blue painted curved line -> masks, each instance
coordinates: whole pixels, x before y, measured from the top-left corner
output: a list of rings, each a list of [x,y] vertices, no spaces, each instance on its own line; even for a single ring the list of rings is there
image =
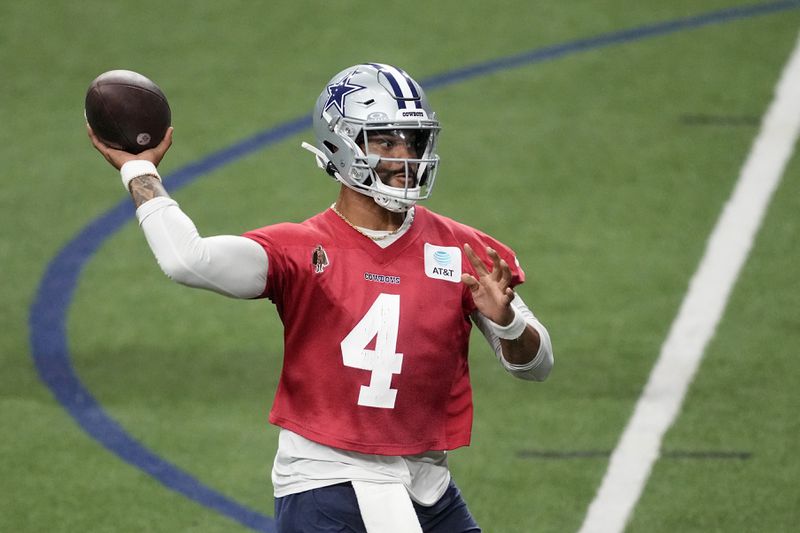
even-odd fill
[[[423,80],[422,85],[427,89],[443,86],[500,71],[556,59],[579,52],[677,32],[714,24],[718,24],[800,7],[798,0],[789,0],[729,8],[681,19],[657,23],[541,48],[457,69]]]
[[[48,265],[30,309],[29,325],[32,356],[39,376],[81,428],[110,451],[132,465],[143,470],[167,487],[256,531],[275,533],[274,520],[233,500],[214,490],[145,447],[109,416],[76,375],[70,359],[66,331],[67,313],[84,266],[101,245],[133,217],[134,211],[129,200],[125,199],[91,222],[61,249]],[[800,7],[800,1],[780,1],[727,9],[678,20],[644,26],[543,48],[450,71],[424,80],[421,84],[429,89],[445,86],[499,71],[554,59],[577,52],[734,20]],[[255,151],[270,146],[310,127],[311,116],[305,116],[264,131],[179,169],[165,178],[173,191],[188,184],[199,177]]]

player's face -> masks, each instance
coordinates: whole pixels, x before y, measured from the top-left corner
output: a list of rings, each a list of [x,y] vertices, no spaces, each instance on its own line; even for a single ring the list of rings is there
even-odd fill
[[[380,156],[381,160],[375,168],[376,173],[383,183],[392,187],[403,188],[416,186],[416,176],[418,163],[411,163],[403,160],[420,158],[424,151],[427,139],[426,132],[421,132],[417,130],[379,130],[370,132],[367,136],[367,146],[363,147],[366,153]]]

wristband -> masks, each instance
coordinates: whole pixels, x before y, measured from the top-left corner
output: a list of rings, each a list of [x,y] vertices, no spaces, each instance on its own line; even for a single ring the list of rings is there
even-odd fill
[[[487,318],[490,328],[495,335],[501,339],[514,340],[520,337],[526,328],[527,324],[521,314],[514,309],[514,317],[511,323],[503,327]]]
[[[155,177],[161,182],[161,178],[155,166],[152,162],[145,160],[132,160],[123,164],[120,170],[123,185],[128,192],[130,181],[137,177],[148,175]]]

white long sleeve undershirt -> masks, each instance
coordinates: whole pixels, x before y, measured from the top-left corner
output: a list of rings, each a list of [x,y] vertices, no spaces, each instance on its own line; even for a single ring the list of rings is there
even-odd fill
[[[255,298],[263,293],[266,283],[268,267],[268,258],[264,249],[254,241],[243,236],[227,235],[202,238],[193,222],[179,207],[176,201],[168,197],[157,197],[142,204],[136,212],[140,225],[161,269],[172,280],[191,287],[206,289],[234,298]]]

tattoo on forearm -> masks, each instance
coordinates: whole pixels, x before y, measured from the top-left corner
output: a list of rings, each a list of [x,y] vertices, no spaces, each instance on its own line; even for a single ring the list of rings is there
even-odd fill
[[[137,208],[150,199],[161,196],[169,196],[158,178],[148,175],[135,177],[130,183],[130,192],[136,208]]]

